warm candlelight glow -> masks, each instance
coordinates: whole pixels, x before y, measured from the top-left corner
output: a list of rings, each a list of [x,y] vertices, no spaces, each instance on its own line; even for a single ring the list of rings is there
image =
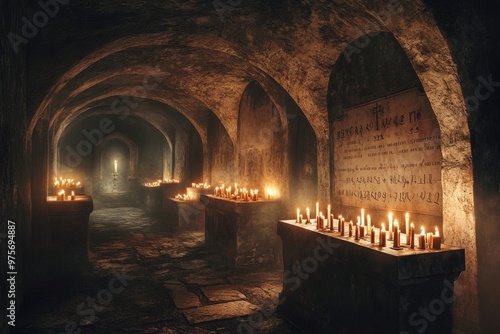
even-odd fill
[[[117,160],[114,160],[114,172],[117,173]]]
[[[435,228],[435,232],[434,236],[440,236],[439,232],[438,227]]]
[[[175,199],[179,200],[188,201],[192,199],[186,194],[177,194],[175,197]]]

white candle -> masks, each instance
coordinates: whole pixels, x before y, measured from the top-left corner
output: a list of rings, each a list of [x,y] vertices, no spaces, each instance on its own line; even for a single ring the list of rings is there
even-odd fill
[[[368,213],[367,218],[367,220],[368,230],[371,231],[371,217]]]
[[[316,202],[316,220],[318,218],[319,214],[319,202]]]
[[[117,160],[114,160],[114,172],[117,173]]]
[[[327,227],[331,228],[333,231],[333,220],[331,218],[331,207],[330,203],[327,207],[327,221],[328,221],[327,225],[328,225]]]
[[[361,225],[364,226],[365,216],[365,211],[362,207],[361,212]]]
[[[299,222],[300,214],[300,210],[301,209],[297,208],[297,222]]]

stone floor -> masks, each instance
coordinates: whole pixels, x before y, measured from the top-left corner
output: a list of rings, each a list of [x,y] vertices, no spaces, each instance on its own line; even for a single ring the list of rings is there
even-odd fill
[[[14,333],[152,333],[164,334],[185,333],[303,333],[298,329],[276,315],[275,311],[282,285],[281,269],[274,267],[247,267],[236,269],[225,266],[219,257],[204,248],[204,231],[167,231],[159,219],[152,217],[139,208],[128,207],[96,210],[90,216],[90,252],[92,268],[78,280],[57,282],[39,289],[26,297],[23,312]]]

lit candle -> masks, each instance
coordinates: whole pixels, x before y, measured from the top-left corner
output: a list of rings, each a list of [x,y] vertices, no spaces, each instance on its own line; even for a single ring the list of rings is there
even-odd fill
[[[384,247],[386,244],[386,234],[385,227],[384,223],[382,223],[379,238],[379,246]]]
[[[361,221],[360,216],[357,216],[357,224],[360,224],[361,226]]]
[[[371,217],[368,213],[367,218],[367,227],[370,232],[371,229]]]
[[[394,239],[393,243],[393,247],[395,248],[399,248],[400,246],[400,241],[399,236],[400,238],[399,229],[399,225],[397,220],[395,220],[393,226],[394,237],[392,238]]]
[[[327,207],[327,218],[328,222],[327,223],[327,227],[331,230],[333,230],[333,218],[331,216],[331,206],[330,203]]]
[[[410,239],[410,248],[413,249],[414,249],[415,243],[415,228],[413,223],[411,223],[410,227],[410,231],[409,235]],[[407,236],[408,238],[408,235]]]
[[[375,231],[373,227],[371,227],[370,230],[370,241],[373,245],[375,242]]]
[[[352,237],[353,233],[353,224],[352,219],[349,223],[349,237]]]
[[[438,227],[435,228],[435,233],[432,239],[433,240],[433,244],[432,248],[438,250],[442,249],[441,248],[441,238],[439,232]]]
[[[323,216],[321,212],[320,212],[316,220],[317,229],[323,229]]]
[[[343,217],[341,216],[339,216],[339,231],[341,235],[341,236],[345,236],[345,221]]]
[[[393,217],[392,212],[389,212],[388,216],[389,226],[389,240],[392,240],[392,236],[393,222]]]
[[[359,228],[360,232],[359,230],[359,235],[360,239],[363,239],[365,235],[365,227],[364,225],[360,225]]]
[[[71,193],[71,197],[70,198],[71,200],[75,200],[75,193],[73,190]]]
[[[316,202],[316,210],[315,215],[316,213],[316,220],[318,218],[319,212],[319,202]]]
[[[310,221],[310,210],[307,206],[306,211],[306,224],[312,223]]]
[[[299,222],[300,214],[300,210],[301,209],[297,208],[297,222]]]
[[[409,245],[410,245],[409,238],[408,239],[410,226],[409,223],[409,214],[407,211],[405,214],[405,232],[407,237],[406,240],[406,244]]]
[[[421,232],[419,236],[419,249],[425,249],[425,230],[423,226],[421,228]]]
[[[357,223],[355,229],[355,240],[359,240],[360,236],[360,223]]]
[[[298,220],[299,224],[302,224],[302,216],[304,215],[300,214],[299,217],[299,222]]]
[[[117,160],[114,160],[114,172],[117,173]]]
[[[365,218],[365,211],[362,207],[361,212],[361,226],[362,226],[366,225],[364,224]]]

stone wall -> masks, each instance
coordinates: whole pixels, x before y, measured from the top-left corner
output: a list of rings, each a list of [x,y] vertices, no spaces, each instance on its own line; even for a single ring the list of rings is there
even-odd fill
[[[26,13],[25,1],[0,1],[0,10],[2,21],[0,28],[0,153],[0,279],[1,283],[0,294],[0,332],[7,334],[11,333],[13,328],[6,323],[12,320],[6,317],[7,309],[13,299],[15,301],[16,321],[20,318],[22,300],[26,290],[23,283],[30,274],[30,267],[27,261],[30,250],[31,216],[29,169],[30,163],[26,145],[27,140],[26,135],[27,131],[26,104],[27,96],[26,85],[26,50],[22,42],[16,53],[7,35],[12,32],[21,36],[21,17]],[[15,298],[8,298],[7,269],[8,220],[15,222],[15,257],[16,285]]]

